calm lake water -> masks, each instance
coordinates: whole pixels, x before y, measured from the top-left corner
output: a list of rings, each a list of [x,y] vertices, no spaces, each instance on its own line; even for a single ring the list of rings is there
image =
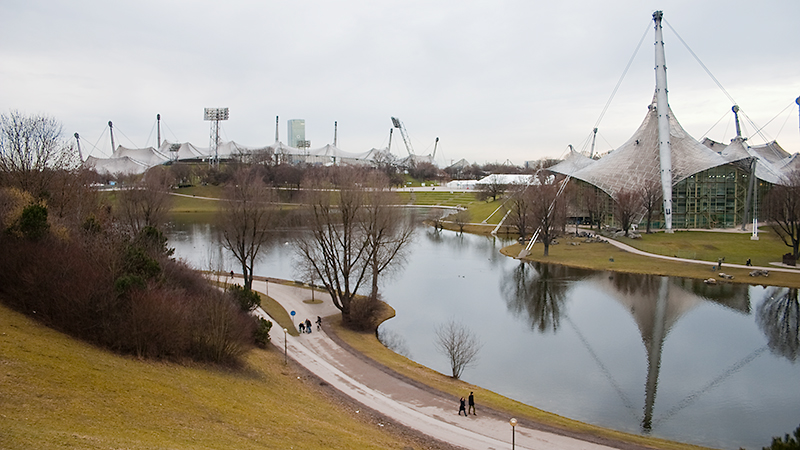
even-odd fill
[[[772,437],[792,433],[800,423],[799,307],[797,289],[727,285],[709,286],[694,280],[569,269],[561,266],[524,263],[501,255],[498,250],[511,242],[498,239],[419,228],[404,268],[383,284],[382,296],[398,313],[380,329],[394,338],[412,359],[443,373],[449,373],[448,361],[434,350],[435,328],[453,318],[477,333],[483,345],[476,366],[467,369],[461,379],[531,405],[578,420],[620,430],[719,448],[758,448],[769,445]],[[215,242],[213,226],[203,222],[175,220],[168,235],[177,255],[198,268],[221,267],[228,271],[236,267]],[[280,234],[256,268],[256,274],[295,280],[293,249],[286,234]]]

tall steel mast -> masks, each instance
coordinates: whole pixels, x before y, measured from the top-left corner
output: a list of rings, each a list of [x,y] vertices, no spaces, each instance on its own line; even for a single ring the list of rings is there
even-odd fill
[[[114,153],[115,149],[115,145],[113,133],[113,125],[112,121],[108,121],[108,124],[110,133],[112,152],[112,156]]]
[[[665,223],[665,229],[666,233],[672,233],[672,172],[668,96],[665,55],[661,22],[663,15],[663,11],[655,11],[653,15],[655,26],[655,36],[656,90],[659,144],[660,167]]]

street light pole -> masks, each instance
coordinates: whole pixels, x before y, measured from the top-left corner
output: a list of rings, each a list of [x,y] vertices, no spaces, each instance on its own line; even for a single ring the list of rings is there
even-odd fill
[[[283,328],[284,336],[284,346],[285,360],[285,364],[288,364],[288,356],[287,348],[288,350],[287,335],[287,328]]]
[[[516,449],[515,448],[515,428],[517,424],[517,419],[513,418],[511,418],[509,422],[512,427],[512,450]]]

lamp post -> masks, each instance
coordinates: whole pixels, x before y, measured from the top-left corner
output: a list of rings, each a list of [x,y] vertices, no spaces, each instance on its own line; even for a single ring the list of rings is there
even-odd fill
[[[287,336],[287,332],[288,332],[287,328],[283,328],[284,336],[284,342],[285,364],[288,364],[288,358],[287,353],[288,355],[287,348],[288,350]]]
[[[517,424],[517,419],[513,418],[511,418],[509,422],[512,427],[512,450],[516,449],[515,448],[515,428]]]

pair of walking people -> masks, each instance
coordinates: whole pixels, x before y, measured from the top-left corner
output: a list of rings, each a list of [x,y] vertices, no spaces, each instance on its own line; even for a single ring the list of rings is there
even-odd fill
[[[464,411],[464,416],[468,416],[470,412],[474,415],[477,415],[475,411],[474,393],[471,391],[466,401],[464,397],[460,397],[460,401],[459,416]],[[468,400],[469,410],[466,409],[466,404]]]

